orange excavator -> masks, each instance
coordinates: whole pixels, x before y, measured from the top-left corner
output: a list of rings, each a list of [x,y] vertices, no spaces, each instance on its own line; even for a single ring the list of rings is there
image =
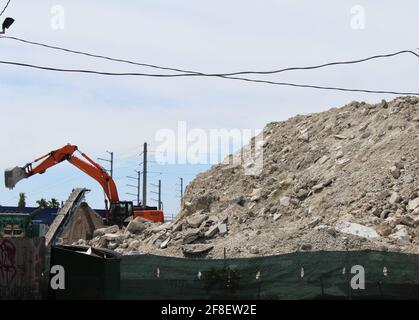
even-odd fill
[[[132,201],[120,201],[116,185],[112,177],[107,172],[107,171],[85,154],[79,151],[77,146],[69,144],[59,149],[53,151],[27,164],[23,167],[17,167],[5,170],[5,184],[8,189],[13,189],[17,183],[21,180],[37,174],[42,174],[51,167],[65,160],[66,160],[85,173],[97,181],[103,188],[105,195],[106,223],[110,225],[115,224],[122,226],[127,218],[131,216],[136,217],[141,217],[156,222],[164,222],[164,216],[163,211],[150,209],[151,208],[134,207]],[[74,154],[77,150],[84,159],[78,158]],[[41,162],[35,166],[33,165],[38,162]]]

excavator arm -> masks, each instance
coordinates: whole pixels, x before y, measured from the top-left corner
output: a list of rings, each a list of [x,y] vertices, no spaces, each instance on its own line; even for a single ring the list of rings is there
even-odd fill
[[[119,197],[115,183],[111,176],[98,164],[91,159],[85,154],[80,152],[81,155],[85,160],[79,158],[74,155],[74,153],[79,150],[77,146],[69,144],[61,148],[53,151],[45,155],[22,167],[17,167],[5,170],[5,184],[8,189],[13,189],[20,180],[24,179],[36,174],[42,174],[48,169],[65,160],[66,160],[97,181],[102,187],[105,193],[107,199],[111,204],[119,202]],[[37,162],[36,166],[33,165]]]
[[[123,225],[126,218],[134,214],[135,217],[140,216],[152,221],[160,222],[164,222],[164,216],[162,210],[154,210],[138,209],[134,212],[132,201],[120,201],[115,183],[111,176],[104,169],[85,154],[79,151],[77,146],[69,144],[61,148],[53,151],[45,155],[22,167],[17,167],[5,170],[5,184],[8,189],[13,189],[17,183],[21,180],[37,174],[41,174],[50,168],[63,161],[66,160],[85,173],[97,181],[102,187],[106,196],[105,199],[105,206],[107,214],[106,219],[109,224],[114,224]],[[80,153],[82,158],[76,157],[74,154],[76,151]],[[108,200],[110,203],[110,209],[108,206]]]

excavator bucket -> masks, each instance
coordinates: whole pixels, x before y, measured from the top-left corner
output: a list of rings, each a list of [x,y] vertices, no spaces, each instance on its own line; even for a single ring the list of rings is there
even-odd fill
[[[13,189],[18,182],[23,179],[27,178],[28,176],[24,168],[18,167],[13,167],[15,168],[6,169],[5,172],[5,186],[10,189]]]

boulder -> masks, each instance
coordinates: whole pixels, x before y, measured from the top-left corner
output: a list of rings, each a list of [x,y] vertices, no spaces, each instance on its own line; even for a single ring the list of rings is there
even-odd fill
[[[224,223],[222,223],[218,225],[218,228],[220,235],[225,235],[223,234],[227,233],[227,225]]]
[[[147,227],[148,221],[147,222],[144,218],[138,217],[134,218],[136,219],[131,220],[125,230],[127,232],[131,232],[129,233],[135,234],[143,232]]]
[[[323,156],[317,161],[319,165],[321,165],[328,161],[330,158],[329,156],[325,155]]]
[[[192,245],[183,245],[182,247],[182,251],[185,256],[189,256],[202,255],[207,253],[211,250],[213,249],[213,245],[205,244],[196,244]]]
[[[285,206],[289,206],[290,202],[290,197],[284,196],[285,197],[281,197],[280,200],[280,205]]]
[[[118,246],[119,245],[115,242],[109,242],[107,246],[109,250],[110,249],[113,250],[117,248]]]
[[[281,218],[282,214],[279,213],[275,213],[273,217],[273,220],[276,221],[280,218]]]
[[[391,166],[393,167],[389,167],[391,168],[389,169],[392,176],[396,179],[398,179],[400,177],[401,173],[399,169],[395,166]]]
[[[213,225],[213,227],[212,225],[206,233],[205,231],[205,237],[207,238],[211,238],[216,235],[219,231],[218,225]]]
[[[365,238],[378,238],[379,236],[378,234],[373,228],[362,225],[357,223],[353,223],[345,221],[339,221],[336,225],[335,229],[340,232],[354,235]]]
[[[195,241],[199,236],[199,230],[195,229],[194,229],[186,232],[183,236],[182,243],[185,244],[189,244]]]
[[[167,246],[171,240],[171,237],[170,236],[160,244],[160,248],[163,249],[167,248]]]
[[[409,210],[414,210],[419,207],[419,197],[418,197],[414,199],[409,201],[408,206]]]
[[[109,242],[113,242],[122,243],[124,239],[124,236],[116,234],[108,233],[110,234],[105,234],[102,238]]]
[[[254,245],[252,246],[250,246],[249,251],[251,254],[259,254],[259,252],[260,252],[258,247]]]
[[[395,204],[401,202],[402,199],[397,192],[393,192],[389,200],[390,205],[391,204]]]
[[[407,244],[410,244],[410,239],[408,231],[404,226],[398,226],[397,231],[389,236],[389,237],[403,242]]]
[[[119,227],[117,225],[113,225],[105,228],[101,228],[94,230],[93,234],[93,238],[98,236],[102,236],[106,234],[108,234],[115,233],[119,231]]]
[[[254,202],[260,200],[262,193],[262,188],[257,188],[253,190],[250,196],[251,196],[250,201]]]
[[[393,228],[390,226],[386,224],[381,224],[383,225],[378,225],[375,229],[380,236],[385,237],[389,236],[391,233]]]
[[[343,140],[347,139],[347,137],[343,135],[341,135],[337,134],[339,135],[334,135],[335,138],[339,140]]]
[[[186,218],[186,222],[188,223],[190,227],[195,228],[199,227],[202,223],[203,222],[206,220],[207,216],[203,214],[199,213],[195,214],[194,214]]]

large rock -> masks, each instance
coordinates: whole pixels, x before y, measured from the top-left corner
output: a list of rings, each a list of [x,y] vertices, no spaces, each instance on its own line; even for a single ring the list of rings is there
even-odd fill
[[[160,244],[160,248],[163,249],[167,248],[167,246],[171,240],[171,237],[170,236]]]
[[[252,202],[260,200],[262,193],[262,188],[257,188],[252,191],[250,201],[252,201]]]
[[[213,249],[213,245],[207,244],[196,244],[192,245],[186,245],[182,246],[182,250],[184,255],[186,256],[201,255],[207,253],[211,250]]]
[[[207,195],[202,195],[204,196],[199,196],[194,198],[193,201],[185,201],[181,212],[178,216],[178,221],[191,215],[199,211],[204,212],[202,213],[209,212],[210,210],[211,204],[217,199],[213,196]]]
[[[400,169],[399,170],[396,166],[392,166],[391,168],[390,166],[390,172],[395,179],[398,179],[399,178],[401,174]]]
[[[385,237],[389,236],[391,233],[393,228],[390,225],[384,224],[380,225],[378,225],[375,229],[380,236]]]
[[[110,233],[102,236],[102,238],[109,242],[111,242],[122,243],[124,239],[124,236],[116,234]]]
[[[157,233],[168,230],[168,229],[172,228],[172,224],[174,224],[170,221],[167,222],[162,224],[155,227],[151,229],[151,232],[156,233]]]
[[[133,220],[129,222],[128,226],[126,227],[126,231],[131,233],[134,234],[140,233],[147,229],[147,225],[148,227],[148,222],[144,219],[140,217],[138,217]]]
[[[410,210],[414,210],[419,207],[419,197],[418,197],[414,199],[409,201],[408,206],[408,207]]]
[[[189,244],[195,241],[199,236],[199,230],[195,229],[194,229],[186,232],[183,236],[182,243],[185,244]]]
[[[410,244],[410,239],[408,231],[405,227],[402,227],[398,226],[398,230],[394,233],[389,236],[390,237],[397,240],[401,241],[407,244]]]
[[[93,234],[93,238],[99,236],[99,237],[104,235],[106,234],[117,233],[119,231],[119,227],[116,225],[114,225],[109,227],[103,228],[101,228],[94,230]]]
[[[336,224],[336,230],[340,232],[354,235],[359,236],[365,238],[378,238],[379,236],[375,230],[373,228],[362,225],[361,224],[353,223],[345,221],[341,221]]]
[[[227,233],[227,225],[224,223],[222,223],[218,225],[218,228],[220,235],[225,235],[223,234]]]
[[[205,231],[205,237],[207,238],[211,238],[215,236],[219,231],[218,225],[213,225],[213,227],[212,225],[206,233]]]
[[[399,203],[402,199],[397,192],[393,192],[389,200],[389,201],[390,204],[394,204]]]
[[[285,206],[289,206],[290,202],[290,197],[284,196],[285,197],[281,197],[280,200],[280,205]]]
[[[193,228],[197,228],[198,227],[206,220],[207,216],[203,214],[199,213],[195,214],[194,214],[186,218],[186,222]]]

